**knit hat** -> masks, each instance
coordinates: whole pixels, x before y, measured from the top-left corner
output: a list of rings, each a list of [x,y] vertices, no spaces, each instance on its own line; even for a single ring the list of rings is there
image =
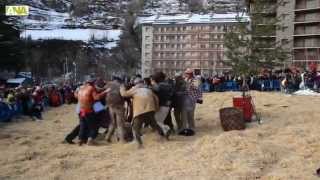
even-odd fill
[[[185,72],[185,74],[193,74],[194,71],[190,68],[187,68]]]

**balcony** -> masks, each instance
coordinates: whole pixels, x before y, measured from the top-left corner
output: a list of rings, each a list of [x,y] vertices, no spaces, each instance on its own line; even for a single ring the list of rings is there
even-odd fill
[[[314,41],[311,40],[310,42],[306,41],[300,41],[296,40],[294,44],[294,49],[312,49],[319,48],[320,50],[320,40],[315,39]]]
[[[318,30],[317,32],[313,32],[303,33],[296,33],[292,36],[297,37],[316,37],[320,36],[320,32]]]
[[[313,13],[309,14],[306,14],[308,15],[304,14],[296,15],[294,23],[297,24],[315,24],[320,23],[320,13]]]
[[[309,49],[307,50],[295,50],[294,55],[294,60],[297,61],[319,61],[320,59],[320,53],[319,49]]]
[[[297,0],[296,3],[295,12],[312,12],[320,10],[320,1],[318,0]]]
[[[224,48],[207,48],[203,49],[199,48],[188,48],[178,49],[166,48],[160,49],[162,48],[155,48],[154,47],[153,52],[223,52],[224,50]]]
[[[294,36],[297,37],[304,37],[308,36],[313,37],[320,36],[320,25],[318,26],[297,26],[295,27]]]

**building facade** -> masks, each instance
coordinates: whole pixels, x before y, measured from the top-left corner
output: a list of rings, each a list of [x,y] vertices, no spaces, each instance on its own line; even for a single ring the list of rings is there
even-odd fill
[[[194,69],[196,74],[207,75],[212,75],[221,73],[231,69],[223,64],[226,59],[224,53],[225,52],[224,39],[225,34],[228,30],[235,29],[238,22],[236,19],[236,14],[218,14],[208,15],[184,14],[171,16],[166,15],[143,18],[140,22],[142,25],[142,60],[141,69],[143,77],[150,76],[153,72],[161,71],[173,77],[176,73],[184,72],[185,69],[190,68]],[[245,15],[244,19],[249,19]]]
[[[320,67],[320,0],[268,0],[270,1],[265,1],[266,11],[261,13],[265,13],[266,21],[269,21],[275,18],[279,21],[279,28],[275,28],[275,33],[272,35],[258,38],[262,39],[267,39],[281,44],[283,48],[287,50],[290,54],[289,58],[285,65],[294,65],[303,68],[307,68],[311,64],[318,64]],[[248,5],[250,12],[250,14],[255,13],[255,9],[254,0],[247,0]]]

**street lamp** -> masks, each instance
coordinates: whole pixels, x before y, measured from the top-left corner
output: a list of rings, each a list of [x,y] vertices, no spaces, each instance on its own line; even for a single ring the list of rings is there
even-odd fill
[[[77,83],[77,66],[76,62],[73,62],[74,69],[74,73],[75,77],[74,78],[75,83]]]

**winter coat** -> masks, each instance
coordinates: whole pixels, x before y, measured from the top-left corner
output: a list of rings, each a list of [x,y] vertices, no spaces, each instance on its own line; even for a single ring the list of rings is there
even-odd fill
[[[154,92],[157,96],[159,100],[159,105],[162,106],[170,106],[171,104],[172,98],[174,93],[173,88],[169,83],[165,82],[162,82],[156,85],[152,88]]]
[[[156,112],[159,108],[159,101],[157,97],[152,91],[152,90],[147,88],[142,85],[144,84],[139,84],[129,89],[131,90],[125,90],[124,86],[120,88],[120,92],[123,97],[132,97],[133,109],[133,116],[134,118],[140,115],[150,112]]]
[[[113,81],[112,82],[108,82],[106,86],[106,89],[110,88],[110,93],[109,91],[106,97],[106,101],[109,107],[115,108],[118,107],[123,107],[124,105],[124,98],[121,96],[120,91],[120,83]]]

